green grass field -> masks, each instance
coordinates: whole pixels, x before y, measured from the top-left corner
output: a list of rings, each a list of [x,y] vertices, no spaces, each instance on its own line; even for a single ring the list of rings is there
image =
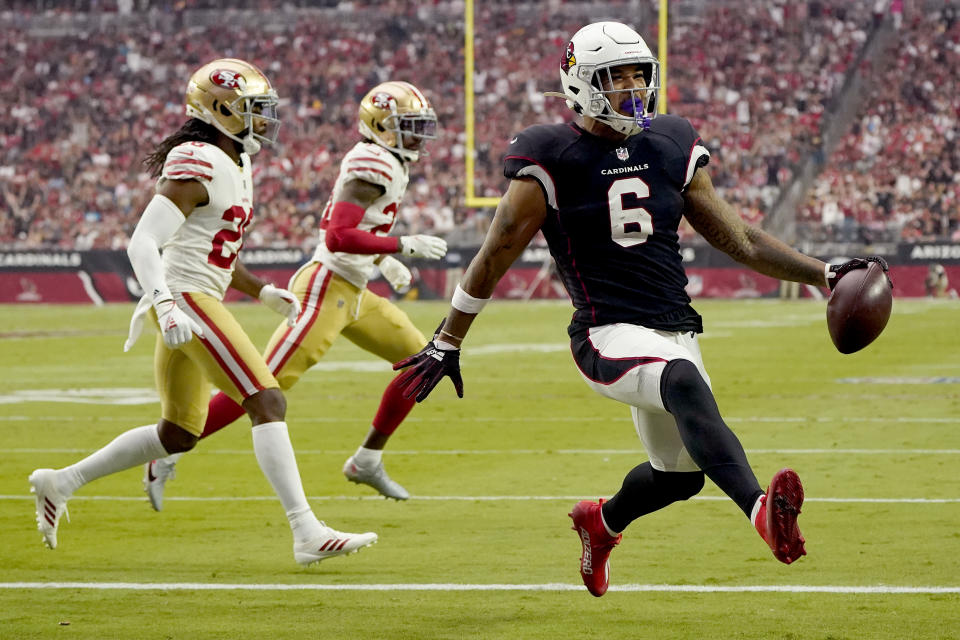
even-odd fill
[[[580,546],[566,515],[576,499],[612,496],[628,469],[645,459],[626,408],[592,393],[581,381],[568,352],[565,328],[571,310],[566,303],[494,303],[476,321],[462,362],[467,396],[459,401],[446,380],[397,432],[384,459],[391,474],[415,495],[406,503],[386,501],[342,478],[340,465],[362,440],[391,371],[344,340],[290,392],[288,419],[304,482],[317,515],[343,531],[377,530],[381,541],[363,552],[303,569],[293,562],[290,535],[281,507],[257,467],[246,424],[238,423],[182,459],[162,513],[152,512],[142,491],[139,467],[81,488],[61,525],[57,551],[42,547],[26,479],[32,468],[68,465],[128,428],[156,421],[158,404],[132,402],[152,390],[152,339],[146,338],[128,355],[120,351],[131,307],[0,306],[0,638],[186,638],[731,638],[780,639],[960,638],[960,345],[957,303],[898,301],[885,334],[862,353],[843,357],[834,350],[826,333],[823,302],[704,301],[697,304],[707,324],[701,347],[721,409],[740,438],[763,485],[783,465],[798,470],[808,496],[801,521],[809,555],[790,567],[777,563],[734,504],[709,483],[699,497],[634,522],[612,557],[612,590],[601,600],[588,596],[576,572]],[[234,310],[258,345],[265,342],[277,318],[261,306],[237,305]],[[437,303],[410,303],[405,308],[422,329],[433,329],[446,307]]]

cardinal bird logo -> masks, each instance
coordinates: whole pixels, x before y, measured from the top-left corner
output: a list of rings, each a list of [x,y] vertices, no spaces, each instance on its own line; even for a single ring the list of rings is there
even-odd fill
[[[561,66],[564,72],[568,72],[570,68],[576,65],[576,60],[574,52],[574,44],[571,40],[568,44],[562,57]]]

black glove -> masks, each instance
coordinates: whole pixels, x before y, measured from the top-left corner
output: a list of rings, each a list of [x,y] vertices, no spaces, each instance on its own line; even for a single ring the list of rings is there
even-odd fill
[[[864,258],[855,258],[844,263],[840,264],[830,265],[828,271],[828,284],[831,291],[833,290],[840,279],[849,272],[854,270],[868,267],[870,263],[876,263],[882,268],[885,274],[889,272],[889,267],[885,259],[879,256],[871,256]],[[887,280],[892,289],[893,284],[888,275]]]
[[[459,368],[460,348],[445,350],[441,349],[431,340],[426,346],[417,353],[398,362],[393,365],[393,370],[406,369],[397,379],[401,386],[403,397],[408,399],[416,395],[416,402],[421,402],[427,397],[444,376],[449,376],[455,388],[458,397],[463,398],[463,383]]]

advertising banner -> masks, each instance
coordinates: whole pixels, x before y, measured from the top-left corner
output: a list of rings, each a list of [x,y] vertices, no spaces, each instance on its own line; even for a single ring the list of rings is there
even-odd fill
[[[0,251],[0,303],[84,303],[131,302],[140,298],[141,292],[124,251],[101,251],[39,250],[35,251]],[[683,246],[681,251],[689,278],[688,293],[695,298],[743,298],[774,297],[780,295],[780,282],[739,265],[726,255],[708,246]],[[891,265],[891,276],[895,284],[894,295],[898,297],[918,297],[927,295],[926,279],[931,265],[941,265],[949,283],[948,292],[960,284],[960,245],[944,243],[890,245],[883,252]],[[493,297],[509,299],[564,299],[568,296],[555,274],[552,259],[546,247],[531,246],[527,248],[497,286]],[[449,299],[478,248],[453,248],[442,261],[406,260],[415,276],[409,296],[421,299]],[[242,261],[254,274],[283,287],[296,270],[310,256],[297,249],[244,249]],[[847,258],[842,247],[805,247],[810,254],[834,262]],[[382,295],[392,296],[390,288],[381,278],[370,282],[370,288]],[[230,290],[227,301],[243,299],[243,294]],[[800,288],[799,296],[812,295],[808,288]]]

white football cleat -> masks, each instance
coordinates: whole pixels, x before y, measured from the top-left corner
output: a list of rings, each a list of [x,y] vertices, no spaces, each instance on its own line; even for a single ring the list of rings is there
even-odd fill
[[[321,520],[322,531],[317,537],[302,543],[294,543],[294,554],[296,562],[304,566],[332,557],[354,553],[377,542],[378,538],[377,534],[370,532],[360,534],[339,532],[329,527]]]
[[[69,496],[63,496],[55,489],[54,482],[55,471],[51,469],[37,469],[32,472],[28,480],[31,485],[31,493],[35,493],[36,505],[36,518],[38,529],[42,533],[44,545],[53,550],[57,547],[57,530],[61,516],[66,514],[69,521],[66,505]]]
[[[166,481],[175,477],[175,465],[180,456],[172,455],[167,457],[150,461],[145,466],[143,481],[143,485],[153,509],[158,512],[162,510],[165,485]]]
[[[390,478],[386,472],[382,461],[372,468],[367,468],[356,463],[352,455],[345,463],[342,470],[348,480],[355,483],[369,485],[385,497],[400,500],[406,500],[411,496],[406,489]]]

